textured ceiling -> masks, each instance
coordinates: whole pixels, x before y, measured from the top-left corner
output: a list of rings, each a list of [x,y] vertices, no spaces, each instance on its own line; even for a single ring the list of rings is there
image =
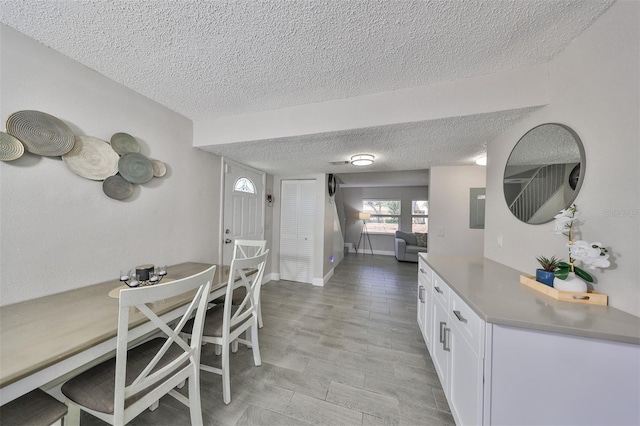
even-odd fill
[[[546,63],[563,49],[611,5],[613,0],[493,0],[345,1],[341,0],[289,1],[162,1],[70,1],[0,0],[0,21],[83,64],[192,119],[201,120],[345,98],[458,79]],[[236,160],[277,174],[284,171],[274,163],[260,160],[275,149],[292,164],[299,162],[310,172],[330,172],[335,170],[326,166],[325,148],[339,160],[343,156],[334,137],[357,150],[395,159],[383,167],[398,170],[459,163],[479,151],[484,141],[506,127],[487,129],[502,120],[487,116],[485,121],[471,119],[466,128],[453,118],[449,124],[426,123],[397,128],[376,127],[347,134],[321,135],[218,148],[219,153],[233,153]],[[516,120],[521,113],[504,113],[507,120]],[[319,160],[310,165],[308,156]],[[418,154],[425,162],[414,161]],[[389,133],[397,138],[389,143]],[[429,147],[436,139],[440,145]]]
[[[326,173],[341,173],[375,171],[415,170],[444,165],[472,165],[476,157],[486,151],[486,143],[495,138],[534,109],[524,108],[518,110],[495,113],[367,128],[348,131],[317,134],[302,137],[282,138],[273,140],[213,145],[202,149],[234,159],[239,159],[259,169],[275,174],[280,170],[293,168],[300,172],[317,170],[318,166]],[[334,165],[330,162],[346,161],[363,146],[367,146],[364,152],[375,155],[375,166],[359,167],[351,165]]]

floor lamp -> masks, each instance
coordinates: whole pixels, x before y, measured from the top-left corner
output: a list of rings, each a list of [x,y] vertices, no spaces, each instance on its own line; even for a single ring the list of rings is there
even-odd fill
[[[359,211],[358,218],[363,221],[360,237],[358,244],[356,248],[356,254],[360,248],[362,242],[364,244],[363,249],[363,254],[365,254],[366,246],[366,242],[368,241],[370,248],[372,256],[373,254],[373,250],[371,242],[366,223],[366,219],[370,219],[370,213],[360,212]]]

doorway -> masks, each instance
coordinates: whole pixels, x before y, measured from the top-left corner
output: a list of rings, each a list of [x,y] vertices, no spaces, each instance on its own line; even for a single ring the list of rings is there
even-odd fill
[[[280,279],[308,283],[313,283],[313,277],[314,271],[313,267],[315,224],[316,195],[316,180],[282,180],[281,185],[281,214],[280,237]]]
[[[264,238],[264,219],[265,209],[264,196],[266,175],[265,173],[223,158],[222,162],[223,178],[223,209],[221,234],[222,238],[222,264],[228,265],[232,262],[234,241],[240,239],[260,240]]]

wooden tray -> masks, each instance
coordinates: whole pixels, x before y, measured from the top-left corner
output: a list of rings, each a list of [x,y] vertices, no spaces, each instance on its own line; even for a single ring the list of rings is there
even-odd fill
[[[608,305],[608,296],[605,294],[594,292],[590,290],[586,293],[561,291],[536,281],[534,276],[520,275],[520,283],[555,299],[558,300],[576,303],[602,305]]]

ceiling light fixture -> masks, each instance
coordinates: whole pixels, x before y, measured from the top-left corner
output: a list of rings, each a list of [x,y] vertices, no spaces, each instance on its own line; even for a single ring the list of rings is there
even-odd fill
[[[478,165],[482,166],[486,166],[487,164],[487,155],[485,154],[482,155],[476,158],[475,163]]]
[[[351,157],[351,164],[357,166],[367,166],[373,164],[374,160],[374,156],[370,154],[359,154]]]

